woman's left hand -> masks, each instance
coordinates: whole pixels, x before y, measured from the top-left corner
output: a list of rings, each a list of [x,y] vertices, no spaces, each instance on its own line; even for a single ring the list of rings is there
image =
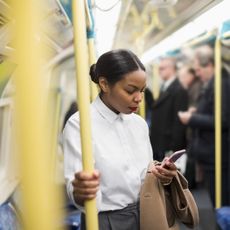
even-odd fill
[[[161,165],[155,165],[151,170],[154,175],[160,180],[163,185],[167,185],[170,184],[174,176],[175,177],[177,173],[177,168],[174,163],[171,162],[167,159],[169,158],[165,158],[162,163]]]

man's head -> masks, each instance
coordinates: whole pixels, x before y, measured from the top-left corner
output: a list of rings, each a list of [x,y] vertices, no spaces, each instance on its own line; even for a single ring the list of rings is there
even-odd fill
[[[214,75],[214,58],[213,49],[209,46],[203,46],[196,49],[194,59],[194,67],[196,74],[201,80],[202,82],[206,82],[210,80]]]
[[[159,66],[159,74],[163,81],[169,80],[170,79],[176,75],[176,60],[174,58],[169,57],[161,59]]]
[[[178,74],[178,78],[180,82],[185,89],[188,89],[192,84],[196,78],[195,70],[189,66],[183,66],[179,69]]]

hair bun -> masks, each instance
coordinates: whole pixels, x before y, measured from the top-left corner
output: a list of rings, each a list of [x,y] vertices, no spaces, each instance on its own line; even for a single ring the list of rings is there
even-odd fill
[[[99,83],[97,74],[96,69],[96,64],[92,64],[90,68],[90,72],[89,73],[91,77],[91,80],[96,83],[98,84]]]

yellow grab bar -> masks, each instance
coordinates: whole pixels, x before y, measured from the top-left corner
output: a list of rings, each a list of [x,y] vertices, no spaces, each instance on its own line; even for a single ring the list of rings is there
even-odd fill
[[[89,172],[93,172],[94,168],[93,165],[92,150],[91,131],[91,127],[90,110],[89,106],[90,102],[89,75],[89,68],[87,44],[86,27],[85,9],[84,0],[73,0],[72,3],[73,14],[74,36],[75,60],[76,67],[77,87],[77,98],[79,109],[80,116],[81,136],[82,156],[83,166],[83,170]],[[96,204],[96,200],[94,199],[85,202],[86,220],[86,226],[88,230],[98,230],[98,222]]]
[[[221,42],[219,38],[217,38],[215,44],[215,190],[216,208],[220,208],[221,206],[221,184],[222,186],[221,180],[222,176],[221,169],[221,162],[222,158],[221,151],[221,141],[222,137],[221,126],[222,121],[221,112],[221,81],[222,83],[221,74]]]
[[[24,0],[23,2],[16,0],[12,5],[14,11],[15,21],[15,58],[17,66],[14,80],[16,84],[16,95],[15,99],[16,105],[16,133],[20,163],[21,189],[23,223],[23,229],[34,230],[53,230],[60,227],[61,220],[61,207],[63,207],[61,197],[58,189],[51,177],[52,174],[50,164],[51,156],[50,149],[49,128],[47,108],[47,99],[48,93],[44,84],[47,78],[46,74],[42,70],[44,58],[41,47],[42,33],[39,29],[42,17],[40,13],[41,7],[41,1]]]

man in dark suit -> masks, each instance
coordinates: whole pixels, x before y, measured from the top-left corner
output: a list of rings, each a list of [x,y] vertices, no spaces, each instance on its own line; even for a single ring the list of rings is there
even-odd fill
[[[204,186],[207,188],[210,193],[213,204],[215,206],[215,137],[214,114],[214,80],[215,76],[214,57],[213,50],[208,46],[204,46],[197,49],[195,53],[194,66],[197,75],[202,81],[204,85],[198,103],[197,110],[192,112],[188,111],[179,113],[179,117],[183,124],[186,124],[194,130],[194,135],[189,150],[189,155],[194,157],[204,174],[203,179]],[[227,71],[223,69],[222,72],[222,104],[221,108],[222,116],[222,205],[229,205],[229,185],[230,183],[227,169],[229,165],[229,155],[228,138],[229,132],[228,127],[229,111],[230,97],[229,93],[230,89],[229,82],[229,77]]]
[[[183,111],[187,110],[188,102],[188,96],[186,90],[182,86],[176,77],[176,62],[174,58],[167,57],[161,60],[159,66],[159,74],[162,80],[161,92],[159,98],[154,102],[152,112],[152,123],[150,132],[150,136],[153,149],[154,159],[161,161],[164,157],[166,153],[170,151],[174,151],[182,149],[186,147],[185,131],[185,127],[180,121],[177,115],[178,111]]]

